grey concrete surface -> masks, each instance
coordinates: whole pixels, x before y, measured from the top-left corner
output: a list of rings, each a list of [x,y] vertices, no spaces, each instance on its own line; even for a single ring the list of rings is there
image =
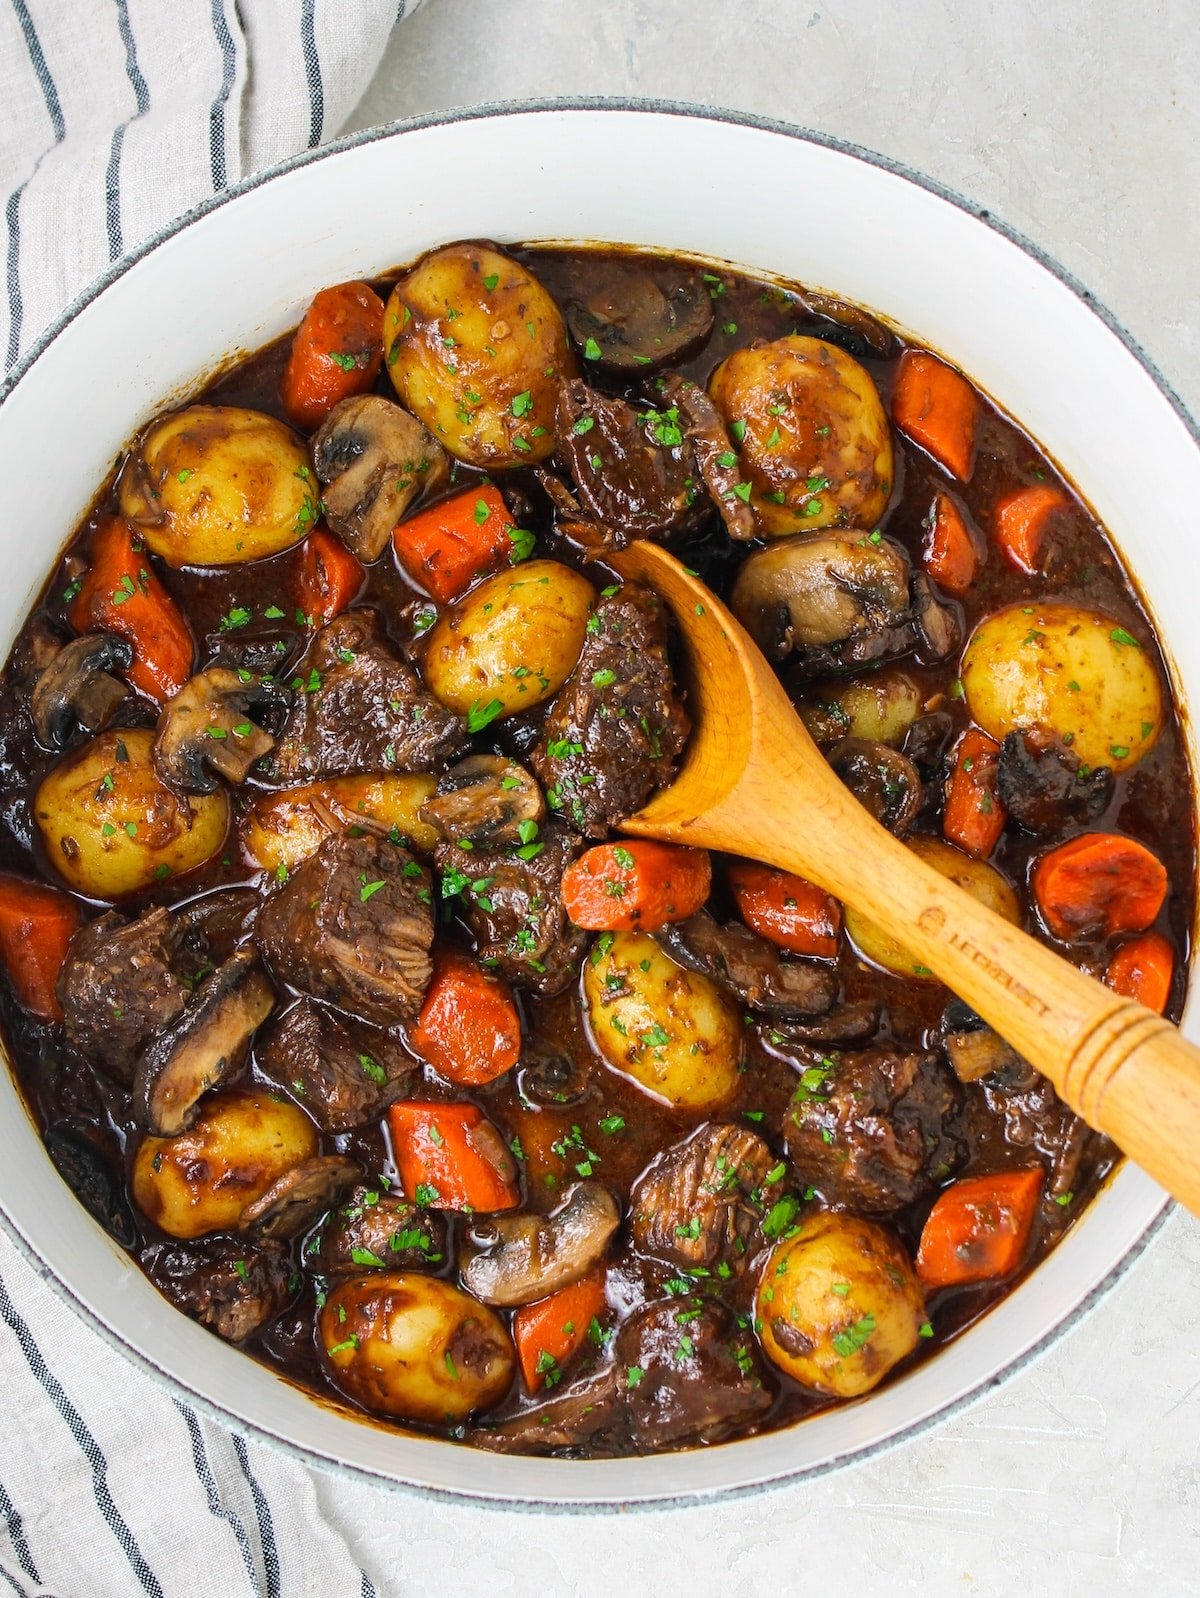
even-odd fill
[[[1195,0],[1135,5],[1115,0],[901,0],[891,6],[860,0],[434,0],[400,30],[349,128],[481,100],[564,94],[665,96],[766,114],[851,139],[922,169],[981,203],[1035,240],[1081,277],[1146,347],[1194,411],[1200,411],[1200,18]],[[1200,1591],[1200,1223],[1177,1216],[1123,1283],[1043,1360],[930,1437],[811,1485],[707,1509],[615,1520],[518,1516],[409,1501],[322,1479],[321,1497],[385,1595],[469,1591],[526,1598],[563,1594],[817,1595],[916,1594],[929,1598],[1027,1593],[1043,1598],[1182,1598]]]

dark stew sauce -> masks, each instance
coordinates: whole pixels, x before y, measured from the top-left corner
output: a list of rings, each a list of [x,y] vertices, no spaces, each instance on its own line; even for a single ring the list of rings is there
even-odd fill
[[[863,958],[843,929],[832,960],[788,953],[743,928],[725,859],[714,859],[707,911],[650,931],[735,1029],[734,1066],[714,1101],[674,1106],[614,1068],[612,1033],[638,980],[616,964],[613,932],[573,930],[558,899],[561,867],[596,846],[674,770],[687,721],[666,624],[651,598],[620,590],[604,557],[632,536],[659,535],[724,598],[756,552],[764,489],[741,482],[746,429],[665,374],[705,385],[730,353],[797,333],[853,358],[893,420],[882,513],[827,519],[820,496],[838,491],[826,465],[803,468],[796,543],[840,537],[871,556],[890,549],[913,585],[898,611],[851,575],[834,586],[854,614],[844,638],[796,640],[780,604],[747,614],[818,739],[870,809],[909,838],[943,837],[945,794],[972,720],[960,673],[964,644],[985,617],[1050,596],[1103,614],[1115,671],[1134,657],[1164,684],[1161,726],[1143,725],[1144,758],[1090,770],[1053,726],[1007,728],[980,761],[978,807],[1005,820],[981,850],[1012,891],[1021,921],[1086,970],[1120,984],[1118,948],[1148,937],[1165,1013],[1179,1016],[1193,907],[1195,806],[1180,730],[1149,621],[1102,530],[1033,441],[977,394],[965,475],[913,441],[892,398],[909,346],[857,309],[725,270],[611,250],[462,250],[458,266],[474,303],[532,272],[566,314],[571,354],[500,390],[505,415],[529,424],[516,451],[554,457],[501,468],[390,459],[425,495],[402,509],[399,527],[459,495],[482,527],[489,482],[504,496],[502,537],[464,593],[535,558],[586,575],[596,596],[579,671],[536,709],[474,700],[465,729],[409,670],[347,687],[316,734],[287,731],[372,650],[421,672],[449,605],[418,589],[386,541],[319,659],[310,545],[319,512],[355,546],[377,479],[334,501],[328,482],[379,442],[362,423],[317,450],[287,549],[246,565],[169,564],[132,533],[137,572],[80,621],[80,597],[139,462],[122,461],[62,558],[12,652],[0,701],[0,864],[10,897],[31,879],[71,888],[81,921],[57,980],[66,1023],[22,987],[15,955],[0,997],[12,1061],[55,1164],[89,1210],[173,1302],[290,1379],[384,1421],[496,1448],[580,1457],[695,1446],[785,1425],[927,1357],[997,1301],[1051,1249],[1113,1167],[1116,1151],[1072,1116],[1043,1079],[920,969],[898,976]],[[73,875],[80,857],[129,832],[103,820],[107,775],[91,798],[100,841],[54,818],[41,783],[93,737],[109,738],[118,793],[130,755],[121,731],[156,727],[163,691],[79,695],[79,675],[37,696],[76,631],[109,635],[89,681],[120,679],[157,584],[179,605],[196,645],[193,674],[217,664],[250,694],[195,747],[164,712],[154,758],[179,788],[228,790],[234,821],[212,857],[182,872],[169,862],[121,895]],[[416,837],[328,801],[308,812],[310,863],[254,857],[245,813],[281,787],[350,772],[429,771],[462,802]],[[1084,832],[1140,841],[1163,865],[1170,891],[1128,913],[1100,898],[1066,938],[1051,937],[1029,885],[1037,861]],[[432,925],[438,950],[479,951],[520,1017],[519,1062],[478,1086],[425,1062],[491,1023],[461,999],[438,1048],[421,1047]],[[405,1173],[386,1115],[396,1099],[433,1169],[449,1147],[512,1204],[492,1219]],[[631,660],[646,667],[637,737],[605,776],[606,741],[566,747],[593,686],[619,695]],[[287,418],[280,390],[291,334],[223,371],[199,401]],[[987,1195],[950,1218],[949,1266],[922,1232],[937,1197],[967,1179],[1034,1172],[1011,1214]],[[379,339],[311,356],[334,389],[397,398]],[[947,498],[966,521],[973,571],[950,592],[930,569],[931,521]],[[1038,522],[1030,572],[1006,555],[997,507],[1038,486],[1057,495]],[[202,743],[248,736],[252,718],[268,749],[239,783],[215,777]],[[895,682],[885,749],[840,695],[848,682]],[[475,325],[446,294],[424,349],[452,371]],[[394,365],[422,308],[415,290],[381,338]],[[169,461],[175,486],[209,470],[212,418],[194,428],[195,466]],[[196,1138],[238,1093],[244,1105],[221,1150]],[[143,460],[140,502],[149,534],[166,478]],[[447,1140],[421,1105],[475,1106]],[[418,723],[411,741],[377,752],[389,713]],[[445,773],[486,753],[502,757],[473,786]],[[628,1047],[665,1056],[669,1014]],[[530,930],[496,927],[504,884]],[[654,526],[665,482],[676,484],[672,529]],[[532,1311],[550,1287],[565,1294],[559,1319]],[[1021,1234],[1008,1253],[989,1251],[987,1228]],[[493,397],[467,390],[462,427]],[[231,1029],[219,1047],[204,1039],[214,1014]],[[525,324],[540,356],[547,335],[541,314]],[[524,1315],[521,1374],[508,1341]],[[783,420],[794,397],[785,384],[772,397]],[[844,412],[813,437],[838,440]],[[1047,644],[1034,622],[1017,648]],[[601,995],[591,1030],[587,973]]]

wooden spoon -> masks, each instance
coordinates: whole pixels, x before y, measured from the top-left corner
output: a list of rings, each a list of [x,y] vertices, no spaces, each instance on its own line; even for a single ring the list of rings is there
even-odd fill
[[[877,823],[836,777],[814,743],[768,663],[728,610],[673,557],[651,542],[638,541],[610,561],[622,574],[655,588],[677,617],[690,670],[693,730],[676,780],[623,825],[627,833],[731,852],[795,872],[900,936],[904,945],[1054,1084],[1063,1099],[1196,1213],[1200,1213],[1200,1051],[1163,1018],[1086,975],[933,870]]]

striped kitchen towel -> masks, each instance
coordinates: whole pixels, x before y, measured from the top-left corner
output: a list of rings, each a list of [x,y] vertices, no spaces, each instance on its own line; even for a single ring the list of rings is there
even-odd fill
[[[335,134],[366,87],[394,24],[423,0],[14,0],[0,0],[0,190],[4,189],[4,271],[0,339],[6,370],[94,276],[178,214],[253,170]],[[71,1313],[5,1237],[0,1236],[0,1590],[26,1598],[180,1598],[213,1593],[225,1598],[371,1598],[377,1590],[321,1511],[316,1488],[305,1468],[202,1418],[131,1366]]]
[[[42,329],[103,269],[177,215],[247,174],[336,134],[364,91],[395,23],[418,9],[424,0],[0,0],[0,191],[8,186],[4,209],[5,302],[0,310],[0,346],[7,371]]]

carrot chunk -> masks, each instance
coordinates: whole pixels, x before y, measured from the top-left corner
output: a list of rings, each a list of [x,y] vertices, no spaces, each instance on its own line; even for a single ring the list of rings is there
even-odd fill
[[[1032,883],[1036,903],[1049,930],[1062,940],[1101,933],[1107,936],[1145,930],[1156,918],[1166,897],[1168,882],[1165,866],[1147,847],[1131,839],[1108,833],[1088,833],[1055,848],[1040,858],[1033,872]]]
[[[1028,575],[1037,575],[1042,569],[1042,559],[1045,540],[1052,515],[1070,505],[1066,495],[1056,486],[1040,483],[1019,488],[996,503],[993,515],[994,537],[1006,559],[1019,570]]]
[[[1043,1180],[1041,1168],[1029,1168],[965,1178],[954,1183],[938,1197],[923,1228],[916,1260],[917,1275],[926,1287],[937,1288],[1003,1278],[1012,1274],[1022,1262],[1039,1202]]]
[[[1164,1012],[1169,999],[1174,974],[1175,956],[1170,940],[1159,934],[1148,934],[1123,944],[1112,956],[1104,973],[1104,982],[1117,993],[1135,1000],[1160,1014]]]
[[[477,1086],[492,1081],[513,1068],[519,1059],[521,1044],[520,1019],[511,993],[503,979],[484,970],[471,956],[447,944],[435,950],[433,974],[411,1037],[412,1046],[442,1075],[460,1086]]]
[[[488,484],[444,499],[399,524],[392,535],[398,560],[411,579],[444,604],[459,597],[478,576],[497,567],[516,552],[516,545],[511,535],[517,531],[500,492]]]
[[[594,846],[568,867],[562,878],[563,903],[571,920],[582,929],[601,931],[636,930],[651,931],[666,924],[686,919],[700,908],[708,897],[711,884],[711,865],[708,851],[649,841]]]
[[[525,1386],[529,1393],[556,1384],[566,1366],[586,1340],[591,1323],[605,1305],[605,1271],[602,1265],[573,1283],[546,1298],[518,1309],[512,1318],[512,1333]]]
[[[927,571],[947,593],[960,598],[971,588],[983,564],[984,553],[961,508],[950,495],[941,492],[936,498],[927,523],[927,534],[924,551],[924,563]]]
[[[365,580],[365,572],[356,558],[340,540],[322,526],[309,533],[301,550],[297,583],[298,604],[304,615],[311,617],[316,625],[325,625],[348,608],[361,590]]]
[[[68,942],[81,923],[80,909],[74,900],[57,889],[8,874],[0,874],[0,959],[6,967],[18,1002],[28,1011],[43,1020],[60,1021],[63,1013],[56,994],[56,982],[65,958]]]
[[[897,426],[936,459],[953,476],[964,483],[971,475],[979,401],[974,389],[962,375],[927,352],[909,349],[902,355],[892,400],[892,415]]]
[[[101,628],[128,639],[135,655],[126,677],[135,688],[160,703],[174,696],[191,675],[194,656],[194,642],[184,615],[151,567],[149,556],[125,519],[110,514],[99,521],[90,548],[91,565],[69,607],[69,621],[78,633]]]
[[[783,949],[804,955],[831,958],[837,956],[841,926],[841,910],[837,900],[804,879],[787,872],[753,862],[740,862],[729,869],[729,881],[741,918],[754,932]]]
[[[474,1104],[408,1100],[395,1102],[388,1111],[394,1156],[406,1196],[422,1207],[489,1213],[514,1208],[520,1201],[515,1164],[498,1130]]]
[[[280,382],[280,395],[289,420],[298,428],[315,431],[338,402],[371,389],[381,368],[384,310],[383,300],[364,282],[349,282],[323,290],[316,295],[297,330]]]
[[[992,854],[1008,817],[998,791],[999,744],[979,729],[970,728],[963,736],[958,745],[947,787],[943,815],[943,836],[972,856],[982,859]]]

